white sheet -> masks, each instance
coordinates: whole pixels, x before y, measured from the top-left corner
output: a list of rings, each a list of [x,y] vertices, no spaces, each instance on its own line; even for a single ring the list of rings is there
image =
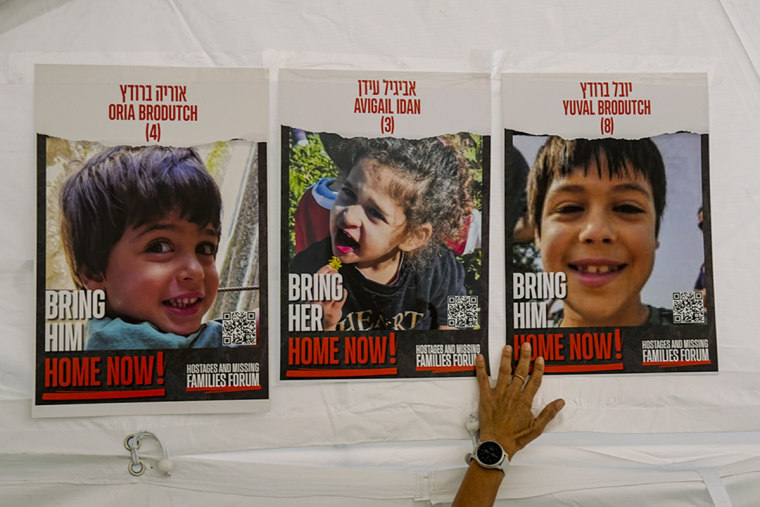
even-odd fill
[[[286,65],[295,67],[405,70],[484,70],[495,59],[503,71],[700,71],[710,73],[710,154],[713,243],[720,373],[709,375],[547,377],[537,405],[562,395],[569,403],[547,434],[520,454],[501,490],[503,498],[520,497],[519,506],[558,503],[621,505],[630,499],[658,505],[720,505],[727,495],[735,505],[753,505],[758,495],[758,436],[760,416],[760,351],[752,320],[756,313],[757,253],[760,249],[760,179],[755,162],[760,139],[760,7],[749,0],[644,1],[612,4],[601,0],[557,1],[324,1],[291,0],[278,2],[146,0],[101,2],[90,0],[23,2],[0,2],[0,159],[4,185],[0,186],[0,214],[5,220],[5,247],[0,254],[0,427],[0,495],[7,504],[161,504],[174,503],[232,505],[257,499],[267,505],[413,505],[412,499],[436,503],[450,501],[462,472],[461,456],[468,446],[462,422],[475,405],[474,380],[272,386],[272,412],[259,415],[135,416],[32,421],[29,416],[33,369],[35,210],[35,141],[33,123],[33,64],[44,63],[203,66],[241,66]],[[143,428],[157,433],[178,459],[172,478],[127,476],[123,436]],[[293,451],[256,451],[265,463],[249,463],[235,451],[292,447]],[[373,447],[360,466],[348,452],[362,452],[370,442],[386,442],[389,447]],[[324,446],[333,461],[325,468],[307,446]],[[425,457],[422,462],[393,459],[402,449]],[[493,336],[503,335],[503,316],[494,312]],[[277,144],[270,145],[270,167],[277,168]],[[726,486],[725,492],[706,489],[708,483]],[[202,456],[212,452],[224,453],[223,459]],[[504,303],[497,291],[491,304]],[[273,261],[270,274],[275,279],[278,267]],[[442,440],[460,440],[453,447]]]

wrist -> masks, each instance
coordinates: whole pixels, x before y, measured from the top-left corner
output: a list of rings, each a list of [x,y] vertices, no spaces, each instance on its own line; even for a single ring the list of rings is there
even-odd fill
[[[486,480],[491,481],[496,485],[500,484],[506,475],[506,471],[503,469],[490,469],[480,466],[474,458],[470,462],[468,469],[468,473],[474,473]]]

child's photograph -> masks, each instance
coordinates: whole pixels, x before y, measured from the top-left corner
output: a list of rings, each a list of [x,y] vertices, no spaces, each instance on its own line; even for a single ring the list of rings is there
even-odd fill
[[[420,139],[378,138],[345,138],[332,133],[313,133],[294,128],[284,128],[283,164],[286,169],[283,185],[288,193],[287,216],[289,236],[283,244],[289,263],[288,283],[291,303],[312,304],[312,330],[350,331],[376,329],[392,330],[479,329],[478,311],[453,313],[449,309],[452,304],[477,300],[485,291],[483,264],[483,178],[484,138],[478,135],[462,133]],[[298,316],[288,316],[288,331],[298,331]],[[328,291],[318,288],[327,279]]]
[[[705,300],[710,297],[704,283],[705,243],[702,233],[704,210],[702,182],[702,139],[698,134],[678,133],[640,139],[565,139],[558,137],[511,135],[513,151],[507,150],[508,175],[520,190],[510,197],[515,205],[507,208],[508,237],[512,236],[512,273],[540,275],[531,279],[549,279],[539,274],[562,274],[558,279],[567,285],[547,300],[547,327],[612,327],[673,324],[686,317],[687,322],[704,323]],[[682,313],[674,317],[675,294],[692,293],[700,302],[691,316]]]
[[[103,309],[87,320],[82,340],[84,350],[209,348],[240,344],[255,345],[255,333],[238,344],[231,336],[223,336],[223,315],[235,312],[257,317],[262,295],[260,284],[259,176],[260,150],[255,142],[228,141],[193,147],[137,146],[105,146],[92,142],[77,142],[51,137],[46,138],[46,203],[45,288],[49,291],[64,291],[104,298]]]

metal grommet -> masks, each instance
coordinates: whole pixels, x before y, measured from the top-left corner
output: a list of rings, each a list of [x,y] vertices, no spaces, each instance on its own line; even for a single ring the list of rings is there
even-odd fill
[[[134,449],[139,449],[141,445],[141,440],[136,439],[134,434],[131,434],[126,437],[125,436],[124,445],[127,451],[132,451],[133,449],[131,442],[134,441],[135,445]]]
[[[128,468],[130,474],[134,476],[140,476],[144,473],[146,468],[143,462],[141,460],[136,463],[129,463]]]

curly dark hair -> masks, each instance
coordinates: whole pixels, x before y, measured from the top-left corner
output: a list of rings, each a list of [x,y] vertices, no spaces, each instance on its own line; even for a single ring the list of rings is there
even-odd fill
[[[432,236],[426,245],[408,255],[410,259],[422,262],[446,239],[457,238],[473,208],[471,189],[472,176],[464,159],[436,137],[417,140],[389,138],[356,138],[345,141],[351,144],[351,168],[363,159],[371,159],[392,169],[397,178],[390,185],[391,196],[404,207],[407,224],[407,232],[425,224],[431,224]]]

